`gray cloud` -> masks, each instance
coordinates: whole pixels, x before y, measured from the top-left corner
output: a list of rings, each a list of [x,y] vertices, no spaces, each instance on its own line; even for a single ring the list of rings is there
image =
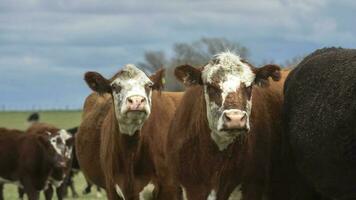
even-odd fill
[[[82,80],[83,73],[88,70],[98,70],[108,76],[127,63],[136,63],[143,59],[144,50],[162,50],[170,54],[172,44],[176,42],[188,42],[196,40],[203,36],[208,37],[225,37],[231,40],[238,41],[250,48],[250,59],[256,63],[272,59],[279,62],[292,57],[306,54],[323,46],[341,46],[354,48],[356,44],[354,19],[355,2],[350,0],[339,1],[323,0],[278,0],[266,1],[262,0],[236,1],[225,0],[219,1],[208,0],[204,1],[165,1],[161,0],[151,1],[83,0],[57,0],[53,1],[41,0],[1,0],[0,7],[0,90],[7,97],[0,99],[0,105],[10,105],[14,107],[25,104],[27,106],[39,103],[65,105],[69,102],[68,97],[82,100],[89,91]],[[40,90],[55,95],[61,94],[63,98],[55,101],[50,96],[39,98]],[[82,102],[77,99],[73,105],[80,107]],[[25,94],[25,103],[21,94]],[[58,90],[52,93],[52,88]],[[57,87],[57,83],[64,87]]]

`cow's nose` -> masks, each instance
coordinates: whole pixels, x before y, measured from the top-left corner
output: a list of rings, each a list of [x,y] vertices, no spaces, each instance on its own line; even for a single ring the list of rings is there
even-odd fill
[[[246,129],[247,121],[247,116],[245,112],[237,111],[227,111],[223,113],[224,129],[229,129],[227,130],[236,129]]]
[[[137,95],[135,96],[131,96],[127,98],[127,101],[128,111],[141,111],[143,110],[146,103],[146,98],[141,96],[137,96]]]

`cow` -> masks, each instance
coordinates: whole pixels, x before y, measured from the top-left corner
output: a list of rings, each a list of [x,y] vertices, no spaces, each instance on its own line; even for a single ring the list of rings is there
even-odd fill
[[[178,193],[178,188],[172,184],[167,166],[165,164],[165,144],[167,132],[176,107],[182,95],[180,93],[162,92],[164,70],[159,70],[153,75],[149,77],[135,66],[128,64],[110,79],[105,78],[97,72],[86,72],[85,81],[94,92],[87,97],[84,106],[82,120],[76,140],[77,154],[80,165],[85,176],[94,183],[106,189],[107,195],[109,200],[120,199],[128,200],[149,199],[172,199],[170,194]]]
[[[246,200],[269,199],[283,199],[288,192],[283,192],[283,177],[278,176],[278,164],[282,163],[280,150],[282,129],[281,122],[281,110],[283,98],[282,91],[284,80],[289,71],[280,72],[280,67],[276,65],[266,65],[260,68],[256,68],[236,54],[231,52],[223,52],[216,55],[203,67],[198,68],[188,65],[182,65],[175,68],[175,75],[187,88],[174,117],[168,134],[167,145],[167,152],[168,164],[173,175],[175,184],[181,186],[183,199],[196,200],[211,200],[242,199]],[[271,186],[271,182],[280,185]]]
[[[55,171],[63,167],[63,154],[67,153],[63,149],[63,131],[51,132],[47,132],[44,134],[26,134],[22,131],[3,128],[0,128],[0,164],[0,176],[1,190],[0,199],[3,199],[2,188],[2,184],[7,183],[13,183],[22,188],[30,200],[39,200],[39,191],[47,189],[48,183],[50,181],[60,180]]]
[[[67,193],[67,188],[68,186],[71,190],[72,194],[73,197],[77,197],[79,196],[77,192],[76,191],[74,184],[74,180],[73,180],[75,173],[76,175],[79,170],[80,172],[80,168],[77,156],[76,157],[75,145],[73,146],[72,159],[72,165],[71,170],[68,176],[64,181],[65,187],[65,196]],[[86,181],[87,185],[83,191],[82,193],[85,194],[89,194],[91,191],[92,184],[87,180]],[[75,136],[78,131],[78,127],[74,127],[66,130],[69,133],[75,138]],[[96,186],[97,192],[97,197],[101,197],[102,196],[100,187]]]
[[[37,134],[44,135],[50,133],[59,133],[58,138],[57,136],[56,140],[52,138],[51,143],[55,142],[58,147],[56,150],[59,155],[61,155],[61,160],[60,167],[53,168],[48,182],[49,183],[48,187],[44,191],[46,199],[52,199],[53,193],[53,185],[56,189],[57,199],[61,200],[64,196],[65,184],[63,184],[68,177],[70,173],[72,164],[72,158],[74,141],[74,137],[65,130],[64,129],[60,129],[53,125],[48,123],[36,122],[31,125],[26,131],[27,134]]]
[[[288,148],[292,156],[294,165],[296,166],[298,174],[295,180],[299,182],[294,185],[294,199],[324,199],[347,200],[356,199],[356,81],[356,49],[326,48],[317,50],[305,58],[296,68],[292,70],[285,83],[284,90],[285,99],[283,107],[283,120]],[[304,190],[310,190],[315,193],[305,193]]]

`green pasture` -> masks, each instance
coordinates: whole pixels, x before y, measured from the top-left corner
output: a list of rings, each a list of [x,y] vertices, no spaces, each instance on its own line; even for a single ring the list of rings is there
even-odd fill
[[[39,112],[40,116],[40,121],[50,123],[59,127],[60,128],[71,128],[79,125],[81,117],[81,111],[42,111],[44,112]],[[24,130],[27,128],[26,118],[33,112],[0,112],[0,127],[13,128]],[[86,185],[85,179],[81,173],[77,174],[74,180],[75,186],[80,197],[75,199],[79,200],[94,199],[106,199],[105,196],[98,198],[96,195],[96,188],[92,186],[92,193],[88,195],[82,195],[82,192]],[[16,186],[11,184],[5,184],[4,194],[5,200],[15,200],[19,199]],[[71,195],[71,191],[69,189],[69,199],[73,199]],[[41,194],[41,200],[45,199],[44,198],[43,194]],[[55,194],[53,199],[57,199]]]

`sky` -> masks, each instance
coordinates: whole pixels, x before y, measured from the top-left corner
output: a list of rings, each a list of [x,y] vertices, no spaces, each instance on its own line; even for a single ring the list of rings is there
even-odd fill
[[[304,56],[319,48],[330,46],[356,48],[356,1],[352,0],[233,0],[186,0],[176,1],[158,0],[152,1],[88,0],[0,0],[0,110],[20,110],[61,108],[80,109],[90,90],[83,80],[83,74],[87,71],[97,71],[108,77],[115,73],[125,64],[143,61],[144,51],[160,50],[170,55],[173,44],[179,42],[192,42],[204,37],[221,37],[238,42],[248,48],[250,53],[249,60],[254,63],[261,63],[272,60],[279,63],[297,56]]]

